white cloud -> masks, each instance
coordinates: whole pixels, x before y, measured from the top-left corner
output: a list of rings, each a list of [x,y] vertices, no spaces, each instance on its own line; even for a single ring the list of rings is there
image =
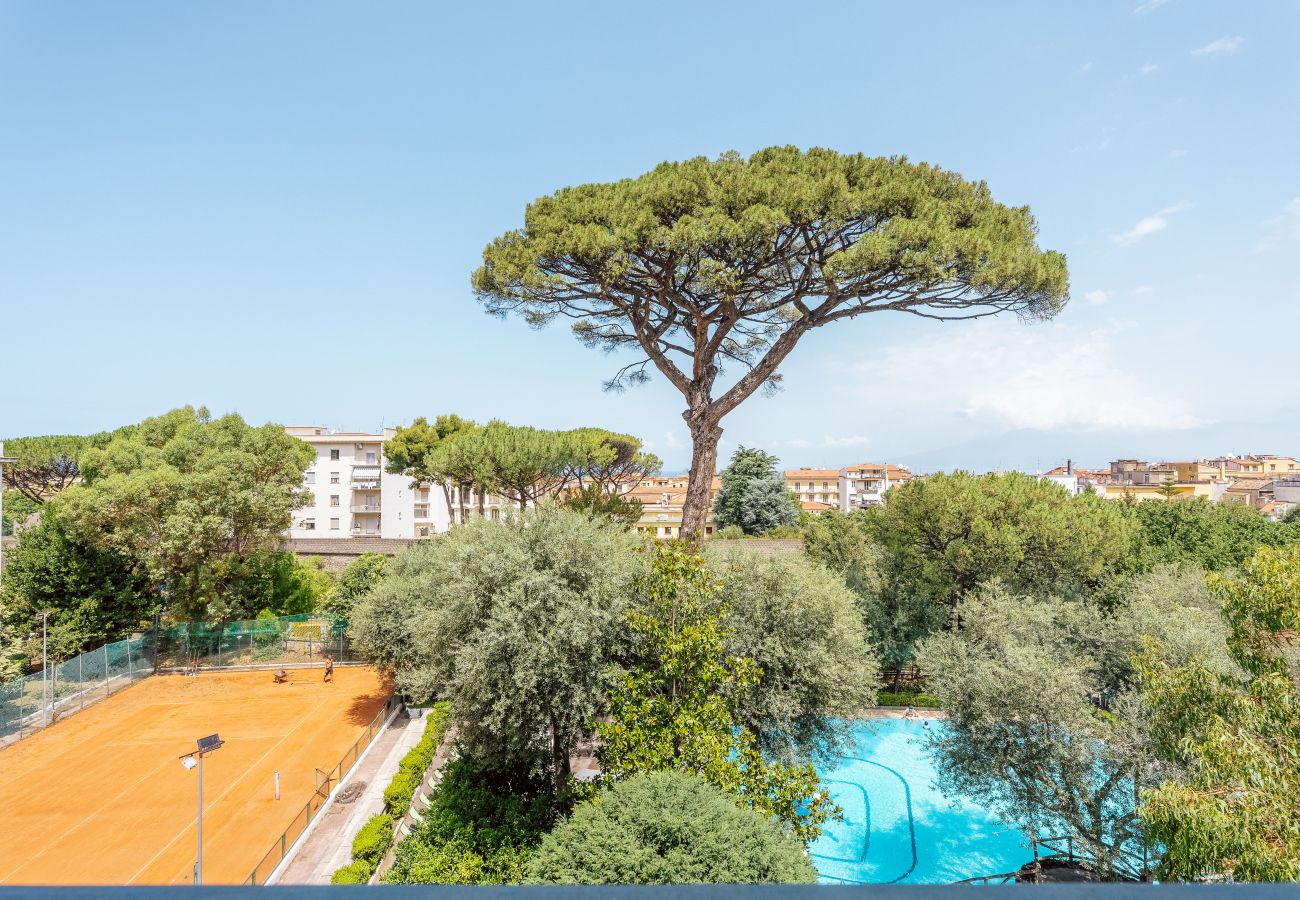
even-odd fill
[[[1125,232],[1113,236],[1114,241],[1122,245],[1132,244],[1145,237],[1163,230],[1168,226],[1168,217],[1186,210],[1192,205],[1188,202],[1184,201],[1158,211],[1154,215],[1146,217],[1138,221],[1134,227]]]
[[[1168,152],[1169,159],[1176,159],[1184,157],[1188,154],[1185,149],[1174,149]]]
[[[873,360],[830,366],[842,381],[861,385],[855,390],[866,404],[884,396],[914,411],[925,410],[927,415],[957,414],[1014,429],[1182,429],[1204,424],[1177,391],[1166,392],[1160,381],[1150,382],[1126,366],[1115,342],[1118,323],[1092,330],[1056,323],[1028,327],[1018,323],[982,322],[885,348]]]
[[[1139,74],[1145,76],[1157,70],[1158,66],[1154,64],[1145,64],[1139,68]]]
[[[1169,0],[1146,0],[1132,10],[1132,15],[1140,15],[1149,13],[1165,5]]]
[[[1245,37],[1239,36],[1225,36],[1217,39],[1201,47],[1191,51],[1193,55],[1215,55],[1225,53],[1235,53],[1245,41]]]
[[[1098,289],[1084,293],[1083,298],[1086,302],[1096,305],[1104,304],[1108,300],[1114,295],[1114,291]]]
[[[1265,236],[1256,247],[1256,252],[1267,252],[1300,240],[1300,196],[1296,196],[1288,203],[1281,214],[1270,218],[1261,223],[1267,230]]]
[[[1155,291],[1155,287],[1148,284],[1143,284],[1134,288],[1132,292],[1135,295],[1144,295],[1152,293]]]
[[[664,433],[664,443],[667,448],[672,449],[681,449],[684,445],[674,432],[669,431]]]

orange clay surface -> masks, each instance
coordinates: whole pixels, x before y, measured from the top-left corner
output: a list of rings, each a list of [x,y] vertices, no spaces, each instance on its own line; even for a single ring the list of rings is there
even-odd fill
[[[178,759],[203,736],[217,732],[226,744],[204,759],[204,884],[241,884],[315,792],[315,769],[334,769],[385,703],[393,687],[370,668],[339,667],[328,685],[321,669],[292,670],[287,684],[273,684],[271,671],[153,676],[40,732],[0,750],[0,884],[190,884],[196,852],[197,770],[187,771]],[[280,772],[281,801],[275,801],[273,772]]]

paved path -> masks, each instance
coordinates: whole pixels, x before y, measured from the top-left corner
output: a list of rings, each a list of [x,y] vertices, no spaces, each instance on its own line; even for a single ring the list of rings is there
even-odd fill
[[[359,830],[374,815],[383,811],[383,792],[397,772],[400,760],[420,739],[427,724],[424,718],[408,719],[401,713],[376,740],[368,755],[353,772],[342,789],[364,782],[364,791],[350,803],[335,802],[327,809],[286,870],[277,880],[277,884],[329,884],[332,873],[350,861],[352,841]]]

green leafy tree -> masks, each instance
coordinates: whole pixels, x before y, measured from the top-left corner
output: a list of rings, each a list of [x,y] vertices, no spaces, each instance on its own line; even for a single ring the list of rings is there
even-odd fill
[[[634,498],[626,498],[616,493],[612,493],[598,483],[591,483],[580,489],[572,491],[563,497],[561,505],[565,508],[584,513],[592,518],[607,518],[629,528],[633,526],[640,520],[643,510],[642,502]]]
[[[387,557],[378,553],[364,553],[347,566],[339,575],[336,585],[326,604],[327,610],[343,618],[350,618],[354,607],[358,601],[376,587],[388,573],[389,561]]]
[[[1050,318],[1067,302],[1068,278],[1064,256],[1037,248],[1035,222],[1026,207],[1010,208],[994,201],[986,185],[924,163],[774,146],[745,159],[736,153],[660,165],[638,178],[567,188],[529,205],[522,228],[503,234],[488,245],[472,283],[477,295],[491,314],[520,313],[534,327],[567,317],[582,342],[606,351],[631,348],[644,355],[619,369],[608,386],[644,381],[652,365],[683,395],[693,449],[681,534],[702,535],[724,417],[761,387],[779,383],[779,368],[801,338],[813,329],[874,312],[892,310],[938,319],[961,319],[1006,312]],[[728,364],[741,373],[729,383],[718,381]]]
[[[768,756],[786,761],[831,758],[851,747],[851,723],[875,703],[880,666],[865,633],[861,603],[838,576],[796,555],[771,557],[743,549],[714,550],[707,555],[708,568],[716,580],[716,589],[704,609],[721,617],[726,656],[753,659],[759,674],[740,699],[735,714]]]
[[[961,633],[939,632],[923,643],[917,658],[931,676],[929,686],[948,715],[948,727],[929,738],[944,789],[961,792],[1039,838],[1068,837],[1105,877],[1142,875],[1147,863],[1148,844],[1137,811],[1138,792],[1168,773],[1154,753],[1135,694],[1136,678],[1133,662],[1145,636],[1163,642],[1168,660],[1214,657],[1226,668],[1222,625],[1206,607],[1204,586],[1195,574],[1160,571],[1135,584],[1131,601],[1111,613],[1092,603],[1014,595],[998,584],[984,586],[967,597]]]
[[[292,553],[272,550],[258,550],[230,562],[227,569],[223,603],[228,619],[243,619],[252,617],[267,609],[276,617],[315,612],[328,605],[335,588],[334,577],[323,568],[322,561],[316,557],[301,560]]]
[[[250,557],[275,547],[290,524],[292,511],[303,503],[302,475],[314,457],[310,447],[273,424],[253,428],[235,414],[212,420],[206,410],[187,407],[144,422],[128,432],[118,434],[103,447],[86,450],[80,457],[81,482],[64,490],[46,506],[57,503],[62,519],[81,541],[127,559],[161,589],[171,612],[179,618],[220,620],[231,617],[232,609],[226,598]]]
[[[963,597],[978,585],[998,577],[1015,591],[1072,596],[1090,593],[1112,576],[1130,551],[1132,527],[1119,505],[1086,494],[1072,497],[1056,484],[1018,473],[977,476],[960,472],[928,476],[892,488],[888,504],[874,511],[870,519],[883,550],[890,590],[915,601],[946,605],[953,629],[960,627],[959,606]]]
[[[500,522],[476,518],[444,535],[406,550],[394,560],[389,576],[356,603],[351,625],[355,645],[376,664],[395,670],[399,686],[417,698],[436,694],[451,701],[465,753],[501,769],[540,764],[562,788],[570,772],[570,753],[603,711],[609,666],[617,651],[639,541],[617,524],[545,504]]]
[[[464,521],[466,512],[463,501],[473,487],[464,471],[447,466],[443,456],[435,451],[462,435],[475,431],[478,427],[473,421],[454,414],[439,415],[431,425],[425,417],[417,417],[410,426],[398,427],[393,437],[385,442],[384,451],[387,470],[394,474],[404,474],[410,476],[416,484],[438,484],[443,491],[448,510],[454,514],[457,509],[452,497],[452,487],[458,488],[461,500],[459,521]]]
[[[1157,489],[1157,493],[1166,501],[1174,499],[1180,494],[1177,483],[1173,478],[1167,477]]]
[[[1203,496],[1169,503],[1154,501],[1124,501],[1117,505],[1127,512],[1135,525],[1135,543],[1129,567],[1142,572],[1162,563],[1185,564],[1208,571],[1220,571],[1243,565],[1261,545],[1291,544],[1300,541],[1300,528],[1270,521],[1258,511],[1242,504],[1212,503]]]
[[[4,454],[17,461],[3,466],[3,485],[37,506],[76,482],[80,474],[77,460],[81,453],[93,446],[102,446],[110,438],[107,433],[92,436],[70,435],[57,435],[17,438],[4,441]]]
[[[570,459],[563,474],[565,488],[570,488],[575,485],[579,491],[584,491],[593,484],[601,488],[608,494],[615,494],[645,478],[659,473],[663,465],[656,455],[642,451],[642,441],[630,435],[620,434],[597,428],[580,428],[563,433],[571,446]]]
[[[659,772],[635,776],[617,783],[596,797],[576,807],[570,817],[545,836],[530,862],[528,881],[535,883],[588,884],[678,884],[813,883],[817,877],[804,848],[772,820],[755,811],[737,806],[723,791],[697,777],[681,772]]]
[[[689,544],[673,543],[656,548],[649,573],[639,578],[634,606],[627,615],[632,634],[630,660],[609,691],[610,717],[595,726],[602,743],[598,753],[604,775],[615,780],[646,772],[679,770],[701,776],[751,808],[780,820],[803,842],[816,839],[825,820],[836,813],[811,764],[789,765],[765,760],[753,733],[740,722],[740,705],[762,676],[754,660],[727,653],[727,632],[720,622],[731,612],[716,602],[717,581]]]
[[[1226,672],[1204,656],[1182,661],[1168,659],[1162,641],[1151,641],[1141,661],[1143,698],[1151,713],[1151,728],[1159,753],[1177,767],[1176,775],[1144,793],[1141,814],[1153,839],[1165,848],[1161,877],[1192,880],[1205,876],[1229,876],[1238,881],[1293,882],[1300,880],[1300,664],[1300,547],[1259,549],[1239,574],[1210,576],[1230,630],[1229,647],[1240,672]]]
[[[715,522],[719,527],[738,526],[747,534],[760,534],[782,525],[794,525],[799,522],[800,510],[794,495],[786,488],[783,477],[776,467],[777,458],[761,450],[740,446],[733,455],[728,467],[723,470],[714,507]]]
[[[23,668],[40,654],[38,610],[54,610],[48,621],[50,659],[61,659],[102,644],[125,638],[154,616],[159,601],[148,580],[129,559],[110,549],[102,549],[85,540],[65,522],[55,503],[49,503],[36,527],[23,532],[16,547],[6,551],[4,577],[0,584],[0,642],[6,655],[16,657]]]

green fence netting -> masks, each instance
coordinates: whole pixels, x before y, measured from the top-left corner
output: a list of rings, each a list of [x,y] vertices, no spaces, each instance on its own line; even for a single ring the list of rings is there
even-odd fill
[[[301,613],[291,616],[222,622],[187,622],[158,626],[135,638],[106,645],[48,666],[45,670],[0,683],[0,741],[22,737],[158,671],[189,670],[275,664],[295,665],[319,663],[328,655],[338,663],[360,661],[351,648],[345,619]]]

